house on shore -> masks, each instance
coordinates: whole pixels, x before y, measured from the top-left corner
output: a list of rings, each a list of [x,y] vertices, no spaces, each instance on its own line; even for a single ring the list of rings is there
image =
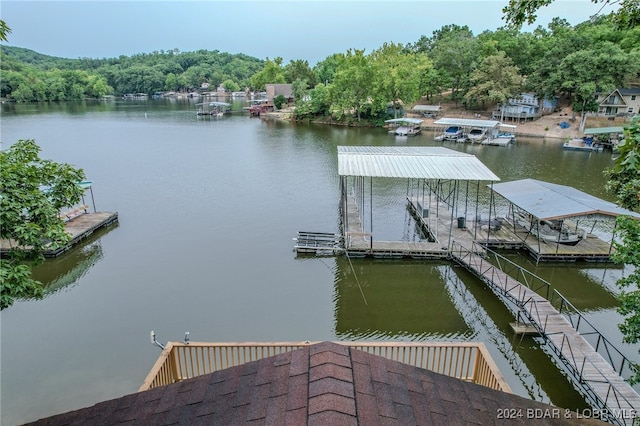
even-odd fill
[[[493,111],[492,116],[492,120],[517,120],[521,121],[534,120],[544,115],[554,112],[558,104],[558,99],[543,99],[541,103],[540,100],[535,94],[529,93],[523,93],[519,96],[511,99],[505,104],[500,106],[497,110]]]
[[[267,99],[273,105],[274,100],[277,96],[282,95],[286,99],[288,104],[293,104],[294,100],[292,86],[291,84],[265,84]]]
[[[618,88],[610,92],[602,92],[596,93],[598,106],[598,114],[609,116],[631,116],[640,112],[640,88]]]

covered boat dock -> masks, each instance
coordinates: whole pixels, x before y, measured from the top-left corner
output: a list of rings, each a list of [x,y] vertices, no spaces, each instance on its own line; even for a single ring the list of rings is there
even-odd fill
[[[444,117],[435,121],[436,131],[442,133],[439,135],[435,135],[434,140],[444,140],[451,139],[446,137],[446,129],[455,127],[461,130],[461,135],[455,138],[457,142],[474,142],[481,143],[486,140],[490,140],[498,137],[499,131],[501,124],[499,121],[491,120],[469,119],[449,118]]]
[[[473,237],[466,227],[465,220],[474,203],[469,198],[469,188],[474,186],[479,190],[481,181],[488,182],[500,181],[498,177],[473,155],[467,154],[441,147],[356,147],[338,146],[338,173],[340,177],[342,237],[345,253],[354,256],[433,258],[448,258],[453,238],[460,244],[471,246]],[[419,240],[383,241],[375,239],[374,233],[373,182],[374,178],[406,179],[406,206],[422,235]]]
[[[421,125],[424,120],[415,118],[408,118],[400,118],[387,120],[384,122],[388,125],[390,134],[394,134],[398,136],[413,136],[417,135],[421,133]]]
[[[623,127],[619,127],[615,126],[615,127],[588,128],[584,130],[585,138],[587,139],[591,138],[593,143],[598,144],[603,147],[608,149],[612,149],[616,147],[619,142],[623,137]]]
[[[492,206],[488,223],[478,223],[474,232],[479,241],[485,240],[487,246],[505,248],[526,248],[537,261],[609,261],[615,232],[615,218],[620,215],[627,215],[640,219],[640,214],[631,211],[571,187],[532,179],[524,179],[516,181],[500,183],[492,186],[491,191],[506,201],[506,206],[498,207],[500,200],[492,196]]]

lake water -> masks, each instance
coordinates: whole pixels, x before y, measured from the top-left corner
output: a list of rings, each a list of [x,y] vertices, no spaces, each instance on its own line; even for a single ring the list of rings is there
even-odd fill
[[[515,394],[573,409],[587,406],[534,339],[513,336],[508,325],[514,318],[489,290],[471,275],[447,262],[427,261],[353,259],[353,269],[345,257],[298,258],[292,250],[296,231],[339,231],[339,182],[337,174],[337,145],[436,145],[430,132],[407,140],[396,139],[384,130],[301,125],[251,119],[241,113],[220,119],[198,118],[192,103],[148,102],[53,105],[2,105],[2,147],[21,139],[34,139],[42,148],[41,157],[83,168],[93,185],[97,210],[119,212],[119,225],[99,233],[74,250],[39,267],[33,274],[50,287],[45,300],[19,301],[1,313],[1,424],[18,424],[136,392],[161,351],[149,343],[149,332],[154,329],[160,341],[181,341],[188,330],[192,341],[398,340],[405,341],[484,341]],[[564,152],[561,141],[522,138],[508,148],[448,143],[447,147],[476,155],[504,181],[529,177],[572,186],[606,199],[602,170],[611,164],[611,153]],[[613,292],[623,270],[599,265],[535,265],[529,258],[511,256],[550,281],[615,342],[621,342]],[[404,231],[403,183],[385,181],[377,185],[381,222],[375,232],[400,236]],[[628,357],[637,359],[637,346],[621,345]]]

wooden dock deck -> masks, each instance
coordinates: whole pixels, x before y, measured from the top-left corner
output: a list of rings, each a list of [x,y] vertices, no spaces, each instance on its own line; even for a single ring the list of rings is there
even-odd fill
[[[85,213],[75,217],[65,224],[65,229],[71,236],[71,241],[66,246],[55,249],[51,249],[47,250],[43,253],[45,257],[50,258],[58,256],[67,251],[98,230],[115,224],[118,220],[118,212],[98,212],[96,213]],[[6,253],[12,246],[12,242],[7,240],[0,240],[0,253]]]
[[[557,358],[567,370],[572,379],[594,406],[598,408],[607,420],[615,424],[632,425],[640,407],[640,396],[597,351],[549,301],[521,283],[517,281],[473,251],[456,244],[452,252],[454,260],[481,279],[504,301],[515,303],[519,310],[519,314],[526,318],[531,326],[535,327],[539,333],[545,340]]]
[[[384,241],[372,240],[372,235],[364,230],[361,218],[357,208],[355,198],[348,196],[347,203],[346,224],[344,232],[345,234],[344,242],[346,251],[349,256],[356,257],[397,258],[432,259],[441,259],[449,257],[448,247],[437,241],[433,242],[427,241]]]

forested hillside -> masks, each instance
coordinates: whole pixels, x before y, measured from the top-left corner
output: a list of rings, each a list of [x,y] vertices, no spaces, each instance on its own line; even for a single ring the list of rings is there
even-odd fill
[[[144,93],[151,94],[158,91],[168,91],[189,90],[200,87],[205,82],[215,87],[226,82],[238,88],[248,87],[250,78],[263,67],[263,61],[243,54],[232,54],[216,51],[199,50],[194,52],[164,51],[113,58],[96,59],[88,58],[72,59],[58,58],[40,54],[27,49],[3,45],[1,56],[1,77],[0,95],[17,101],[52,101],[79,100],[89,98],[100,98],[106,95],[121,95],[125,93]]]
[[[53,101],[98,98],[108,94],[147,93],[198,89],[205,82],[211,87],[222,85],[231,92],[248,88],[259,90],[269,83],[292,83],[296,105],[296,116],[302,120],[326,115],[338,120],[381,120],[393,106],[397,112],[401,105],[411,104],[424,97],[447,92],[452,100],[472,109],[491,108],[524,91],[535,93],[539,98],[561,96],[571,99],[576,112],[595,111],[594,93],[636,85],[640,76],[640,27],[621,28],[604,16],[574,26],[557,17],[546,27],[527,32],[504,28],[475,35],[468,27],[451,24],[406,45],[389,42],[371,52],[352,50],[334,53],[312,67],[303,59],[293,60],[284,65],[281,58],[261,60],[244,55],[202,50],[193,52],[165,51],[103,59],[82,58],[72,59],[55,58],[12,46],[2,46],[0,96],[14,101]]]

